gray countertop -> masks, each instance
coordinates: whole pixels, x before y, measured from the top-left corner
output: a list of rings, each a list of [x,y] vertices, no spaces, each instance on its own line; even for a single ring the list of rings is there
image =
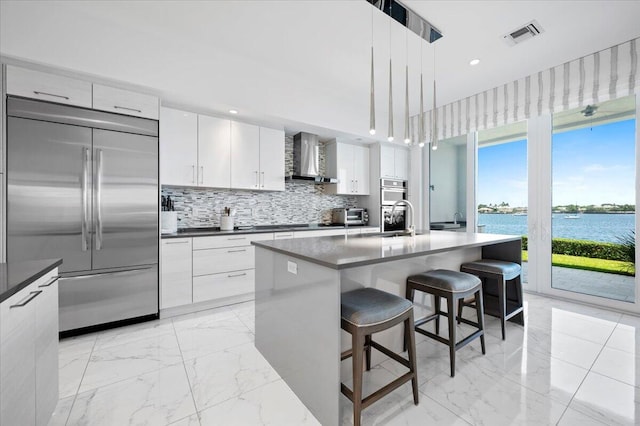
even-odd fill
[[[187,228],[180,230],[176,233],[162,234],[162,239],[175,238],[180,238],[204,236],[228,235],[278,232],[304,231],[319,230],[344,229],[344,226],[340,225],[306,224],[289,224],[287,225],[273,225],[257,226],[247,229],[235,229],[232,231],[221,231],[219,227],[199,228]],[[352,225],[348,229],[379,228],[374,226]]]
[[[507,235],[437,231],[424,231],[414,237],[383,237],[376,235],[366,235],[323,237],[312,239],[290,239],[286,240],[251,242],[256,246],[335,269],[342,269],[450,251],[467,248],[480,247],[488,245],[513,241],[517,241],[522,237]]]
[[[0,304],[4,301],[53,269],[61,265],[62,259],[46,259],[44,260],[39,260],[9,263],[0,263]]]

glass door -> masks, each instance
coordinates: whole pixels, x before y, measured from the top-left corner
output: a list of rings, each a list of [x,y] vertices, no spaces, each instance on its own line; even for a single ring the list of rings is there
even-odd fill
[[[637,297],[635,277],[636,181],[636,102],[635,95],[554,114],[551,144],[551,278],[549,292],[566,297],[630,310],[629,304],[634,304]]]
[[[527,123],[524,121],[491,129],[478,131],[477,140],[478,151],[477,168],[477,231],[486,233],[514,235],[522,236],[523,242],[523,265],[522,281],[525,288],[528,282],[528,253],[527,249],[528,219],[528,184],[527,161]]]

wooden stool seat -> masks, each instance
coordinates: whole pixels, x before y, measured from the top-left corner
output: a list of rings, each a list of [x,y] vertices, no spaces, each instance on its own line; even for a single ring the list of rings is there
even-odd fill
[[[523,296],[521,280],[521,265],[517,263],[491,259],[481,259],[476,261],[461,264],[460,271],[478,276],[482,280],[484,299],[486,304],[485,309],[488,314],[498,317],[501,322],[502,339],[505,340],[506,334],[505,321],[510,320],[524,326]],[[460,300],[458,308],[460,318],[464,306],[474,306],[474,302]]]
[[[342,353],[341,360],[352,357],[353,373],[353,391],[341,382],[341,392],[352,401],[354,408],[354,426],[359,426],[361,422],[361,411],[410,380],[412,384],[414,403],[419,404],[416,366],[415,339],[413,328],[413,304],[404,298],[373,288],[363,288],[341,294],[341,328],[352,335],[352,348]],[[362,395],[363,373],[363,351],[366,355],[366,366],[367,372],[371,367],[371,347],[378,350],[408,368],[410,371],[363,399]],[[401,323],[405,323],[405,338],[408,348],[408,360],[376,342],[372,338],[372,334],[388,329]]]
[[[415,331],[449,346],[450,354],[450,363],[451,377],[455,377],[455,352],[475,339],[480,337],[482,353],[485,354],[484,324],[483,313],[482,284],[479,278],[473,275],[455,271],[439,269],[411,276],[407,279],[406,298],[413,302],[416,290],[434,295],[434,313],[415,321]],[[470,295],[474,295],[475,305],[477,309],[477,323],[458,316],[458,321],[474,326],[477,330],[457,343],[456,336],[455,311],[455,302],[461,300]],[[444,338],[439,335],[440,315],[448,317],[449,339]],[[419,328],[419,326],[435,319],[435,333]],[[441,298],[445,298],[447,302],[447,313],[441,310]]]

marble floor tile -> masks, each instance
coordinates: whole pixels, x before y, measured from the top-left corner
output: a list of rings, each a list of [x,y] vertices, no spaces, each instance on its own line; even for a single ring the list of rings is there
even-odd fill
[[[201,426],[200,420],[198,414],[193,414],[189,416],[179,420],[169,424],[171,425],[169,426]]]
[[[60,356],[73,357],[80,355],[89,354],[92,352],[97,338],[98,332],[84,335],[60,339],[59,344],[59,352]]]
[[[48,426],[66,426],[67,422],[71,409],[75,399],[75,395],[68,397],[60,398],[54,411],[47,425]]]
[[[250,330],[232,312],[230,317],[220,317],[216,315],[211,318],[199,317],[198,321],[190,322],[181,322],[179,328],[177,323],[175,323],[177,336],[181,352],[185,360],[202,356],[236,346],[254,341],[254,336]],[[189,327],[185,324],[191,324]]]
[[[623,351],[635,356],[640,355],[640,328],[631,327],[623,324],[618,324],[607,343],[605,347]]]
[[[568,404],[587,374],[588,370],[548,355],[541,355],[532,351],[528,351],[522,347],[490,335],[486,337],[487,353],[483,356],[479,348],[475,348],[471,351],[461,353],[461,362],[459,368],[479,368],[489,371],[534,391],[564,404]]]
[[[108,347],[93,351],[83,378],[79,392],[83,392],[95,388],[176,364],[182,363],[182,358],[175,334],[170,334],[136,340],[122,345]]]
[[[69,396],[73,396],[77,393],[90,358],[90,353],[86,353],[84,354],[76,354],[72,356],[59,356],[59,398],[64,398]]]
[[[199,411],[227,400],[279,379],[280,377],[254,346],[252,342],[204,356],[192,359],[185,362],[186,369],[196,406]]]
[[[165,425],[184,418],[196,412],[183,364],[160,369],[156,371],[81,393],[77,397],[70,414],[68,424],[73,425],[109,426],[118,425],[148,425],[152,426]]]
[[[558,423],[558,426],[601,426],[607,424],[592,418],[580,412],[570,408],[567,409]]]
[[[606,377],[594,372],[590,372],[576,394],[569,407],[609,425],[638,425],[640,421],[640,393],[637,388],[617,380]]]
[[[185,329],[206,327],[217,321],[237,317],[234,311],[231,307],[221,307],[223,308],[210,309],[182,315],[171,318],[171,319],[176,330]]]
[[[369,407],[362,411],[362,424],[367,425],[455,425],[466,426],[470,424],[430,398],[423,393],[419,393],[419,404],[415,405],[413,398],[412,387],[408,382]],[[376,367],[363,375],[363,391],[365,396],[374,392],[398,377],[395,373],[392,373],[381,367]],[[341,426],[353,425],[353,406],[350,400],[343,395],[340,396]],[[351,388],[352,381],[349,377],[345,382]]]
[[[440,374],[420,387],[421,391],[434,400],[472,424],[485,425],[546,424],[555,424],[560,418],[566,406],[486,370],[475,368],[461,368],[456,370],[456,375],[453,379],[447,374]]]
[[[640,357],[631,353],[607,347],[605,347],[600,354],[591,370],[592,371],[608,377],[628,384],[633,386],[640,387]]]
[[[114,346],[122,345],[137,341],[142,339],[174,334],[173,324],[171,319],[162,319],[155,321],[151,321],[112,329],[104,331],[98,334],[94,350],[98,350]]]
[[[276,381],[204,410],[200,412],[200,422],[202,426],[231,425],[268,425],[289,426],[320,425],[315,418],[281,379]]]

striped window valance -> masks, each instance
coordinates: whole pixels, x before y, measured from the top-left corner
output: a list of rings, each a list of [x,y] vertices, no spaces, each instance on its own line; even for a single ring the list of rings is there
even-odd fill
[[[638,58],[640,51],[640,37],[615,46],[514,81],[437,108],[438,132],[438,140],[445,139],[466,134],[470,132],[494,127],[523,120],[533,116],[576,108],[633,94],[640,89],[640,76],[638,72]],[[432,114],[428,110],[425,114],[426,141],[430,143],[432,131]],[[411,117],[412,140],[418,140],[418,115]]]

